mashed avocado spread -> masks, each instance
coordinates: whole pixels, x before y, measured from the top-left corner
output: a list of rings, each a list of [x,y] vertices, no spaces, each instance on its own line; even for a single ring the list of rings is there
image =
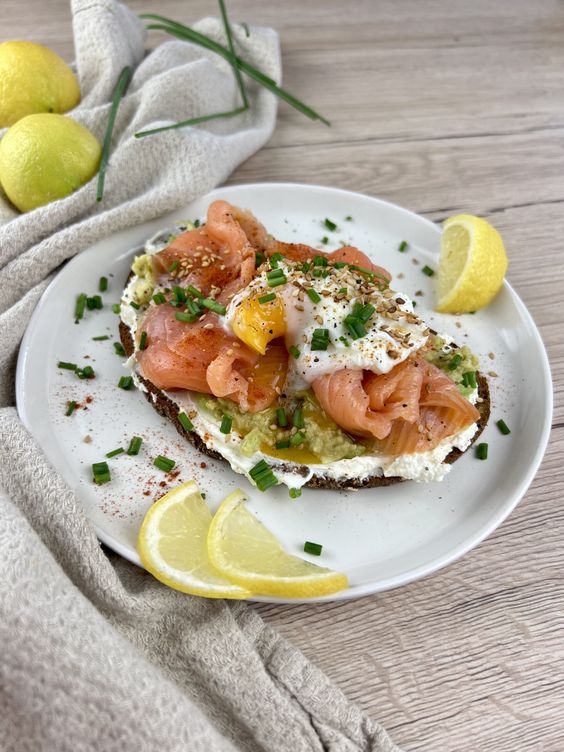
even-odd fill
[[[444,371],[458,386],[459,390],[463,396],[467,397],[474,391],[474,387],[469,385],[465,385],[465,374],[469,373],[476,373],[480,362],[467,346],[459,347],[454,347],[439,336],[435,336],[433,344],[433,349],[426,353],[425,357],[427,361]],[[453,359],[455,356],[457,365],[453,367]]]
[[[243,437],[241,452],[246,456],[251,456],[259,450],[282,459],[305,462],[309,464],[320,463],[327,463],[359,456],[366,452],[366,447],[356,442],[337,426],[322,410],[310,390],[298,393],[292,400],[288,400],[284,409],[287,417],[288,428],[278,427],[276,407],[271,407],[257,413],[245,413],[233,402],[203,395],[199,399],[199,404],[214,416],[219,422],[225,414],[232,418],[232,429]],[[303,440],[297,449],[288,448],[277,449],[275,444],[291,437],[292,417],[298,407],[303,413],[303,427],[299,429],[303,435]]]
[[[133,294],[135,300],[140,306],[150,301],[155,285],[155,280],[153,272],[151,257],[149,254],[144,254],[135,258],[131,268],[133,273],[138,277],[134,287]]]

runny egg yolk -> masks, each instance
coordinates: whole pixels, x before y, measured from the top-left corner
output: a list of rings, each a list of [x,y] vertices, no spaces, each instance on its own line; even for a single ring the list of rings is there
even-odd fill
[[[232,330],[239,339],[255,351],[263,355],[265,354],[267,344],[272,340],[286,334],[286,325],[284,313],[284,303],[278,294],[273,300],[261,303],[260,298],[264,297],[265,293],[261,293],[244,299],[237,308],[231,322]]]

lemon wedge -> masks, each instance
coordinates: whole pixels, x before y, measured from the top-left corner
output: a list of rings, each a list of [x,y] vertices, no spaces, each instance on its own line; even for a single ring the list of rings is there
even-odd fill
[[[443,226],[438,273],[438,298],[437,311],[448,313],[467,313],[481,309],[490,303],[502,286],[507,268],[508,262],[501,236],[495,228],[486,221],[473,215],[461,214],[447,219]]]
[[[194,481],[189,481],[175,488],[150,507],[144,519],[138,536],[137,547],[143,566],[156,578],[168,586],[186,593],[211,598],[243,599],[252,595],[249,591],[225,579],[213,569],[208,557],[206,541],[212,517]]]
[[[346,576],[287,553],[272,533],[265,528],[245,507],[246,495],[240,490],[236,490],[225,499],[214,516],[209,529],[207,543],[209,559],[215,568],[231,581],[258,594],[292,598],[307,598],[331,594],[347,588],[348,584]]]

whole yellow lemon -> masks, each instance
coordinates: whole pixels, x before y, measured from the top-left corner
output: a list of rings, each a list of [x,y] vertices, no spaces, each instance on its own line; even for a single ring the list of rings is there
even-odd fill
[[[101,156],[101,146],[90,131],[69,117],[56,114],[35,114],[23,118],[10,128],[0,142],[0,183],[11,202],[21,211],[25,212],[53,201],[67,196],[90,180],[97,172]]]
[[[59,55],[40,44],[24,41],[9,41],[0,44],[0,127],[9,127],[25,116],[36,113],[63,113],[75,107],[80,102],[80,91],[78,82],[73,72]]]

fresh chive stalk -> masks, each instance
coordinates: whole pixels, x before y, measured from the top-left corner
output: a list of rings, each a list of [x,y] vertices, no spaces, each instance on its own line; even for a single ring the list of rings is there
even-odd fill
[[[449,361],[448,365],[448,369],[452,371],[456,370],[462,361],[462,356],[458,353],[453,356],[453,358]]]
[[[132,376],[122,376],[119,380],[117,386],[122,389],[125,390],[129,390],[132,388],[133,384],[133,380]]]
[[[408,245],[407,241],[403,240],[399,243],[398,249],[400,252],[404,252],[407,250],[408,246]]]
[[[434,270],[428,266],[426,265],[422,267],[422,271],[425,275],[430,277],[434,275]]]
[[[145,350],[147,346],[147,332],[142,330],[139,342],[139,350]]]
[[[103,303],[102,299],[100,295],[95,295],[91,297],[87,297],[86,301],[86,305],[89,310],[95,310],[103,308]]]
[[[326,236],[325,236],[321,239],[321,243],[325,245],[327,245],[329,242],[329,238]]]
[[[106,292],[108,289],[108,281],[107,277],[103,276],[99,278],[99,292]]]
[[[353,315],[349,315],[344,318],[344,323],[350,335],[353,340],[360,339],[366,335],[366,330],[363,321]]]
[[[305,435],[302,431],[298,431],[290,437],[290,446],[293,447],[301,445],[304,441],[305,439]]]
[[[297,488],[290,488],[289,491],[289,497],[293,499],[295,499],[301,496],[302,494],[301,489]]]
[[[260,252],[256,252],[255,255],[255,268],[257,268],[261,266],[264,261],[265,256],[264,255],[264,254]]]
[[[155,303],[155,304],[160,305],[166,303],[166,298],[164,294],[160,292],[155,294],[154,294],[152,298]]]
[[[131,70],[128,65],[121,70],[114,93],[103,142],[101,160],[99,169],[96,199],[98,202],[102,200],[104,190],[105,176],[109,158],[113,129],[117,113],[121,100],[124,95],[130,80]]]
[[[270,302],[276,299],[276,294],[273,292],[262,296],[258,298],[258,302],[261,304],[265,304]]]
[[[136,310],[138,310],[140,309],[140,305],[134,301],[130,301],[130,306]]]
[[[195,287],[191,285],[189,285],[186,289],[187,292],[194,297],[201,298],[203,298],[203,294]]]
[[[284,258],[282,254],[279,252],[273,253],[269,260],[271,268],[272,269],[278,269],[278,263]]]
[[[292,425],[297,428],[304,428],[304,423],[303,410],[299,405],[294,411],[292,418]]]
[[[300,351],[295,345],[291,345],[288,349],[290,354],[296,359],[300,357]]]
[[[328,230],[333,232],[337,229],[337,225],[331,220],[327,218],[325,218],[324,223],[324,225]]]
[[[169,274],[173,274],[176,270],[178,267],[178,260],[175,260],[171,265],[169,268],[168,272]]]
[[[121,309],[121,305],[119,304],[112,304],[112,310],[114,314],[120,314]]]
[[[312,336],[311,345],[311,351],[326,351],[329,343],[329,333],[328,329],[315,329]]]
[[[124,357],[126,354],[125,350],[121,342],[114,342],[113,344],[116,354],[120,356]]]
[[[65,414],[67,416],[71,416],[75,410],[78,403],[74,400],[72,400],[67,402],[67,408]]]
[[[267,282],[270,287],[278,286],[286,283],[287,279],[282,269],[277,268],[266,273]]]
[[[95,378],[95,374],[94,369],[88,365],[81,369],[77,369],[76,372],[77,376],[81,379],[91,379]]]
[[[290,443],[289,439],[286,439],[278,441],[275,444],[275,448],[278,449],[283,449],[288,448],[290,447]]]
[[[96,336],[92,337],[92,340],[95,341],[104,341],[110,339],[109,335],[99,335],[101,336]]]
[[[202,305],[208,309],[220,315],[225,315],[226,311],[226,306],[223,305],[214,300],[208,298],[204,298],[201,302]]]

